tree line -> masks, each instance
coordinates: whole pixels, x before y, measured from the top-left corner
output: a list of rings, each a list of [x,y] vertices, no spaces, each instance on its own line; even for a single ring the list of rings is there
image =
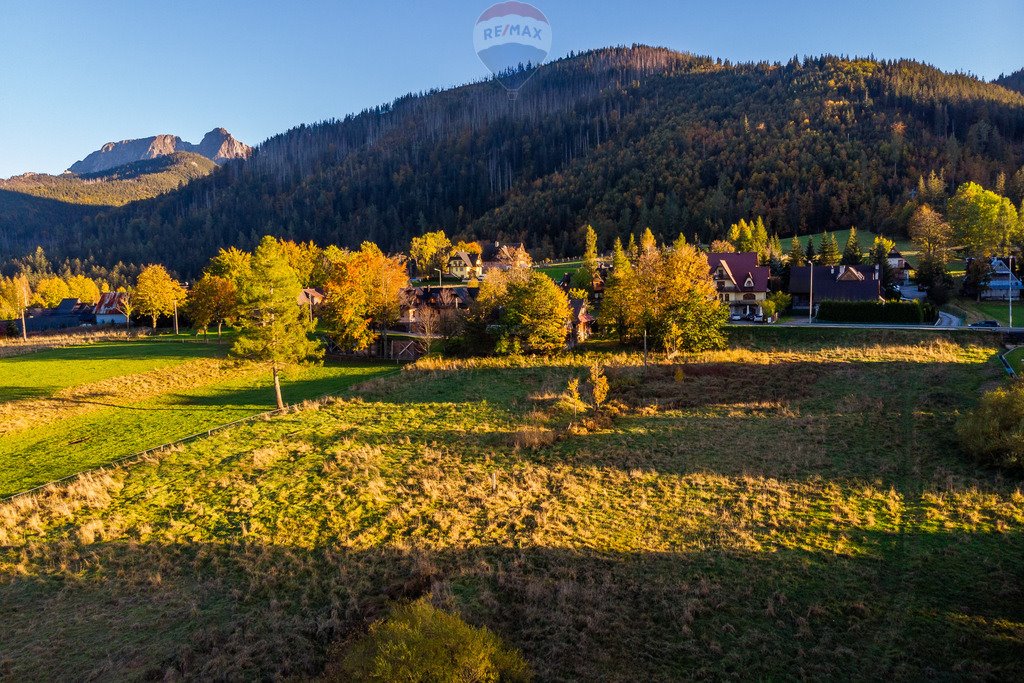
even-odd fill
[[[293,241],[332,242],[355,250],[366,239],[389,251],[404,248],[411,238],[441,226],[457,241],[483,238],[532,244],[535,259],[572,254],[580,240],[579,226],[593,224],[601,251],[608,251],[615,240],[650,228],[658,240],[671,242],[680,231],[693,243],[725,238],[730,224],[760,215],[769,231],[787,237],[863,225],[890,236],[904,232],[917,202],[918,180],[934,174],[947,194],[967,180],[991,187],[1001,175],[1007,179],[1006,195],[1017,205],[1023,191],[1024,97],[1007,89],[912,62],[825,57],[777,63],[737,64],[642,46],[577,54],[540,69],[512,106],[499,87],[489,82],[409,96],[351,117],[300,127],[265,142],[249,162],[230,165],[163,197],[80,218],[73,217],[31,232],[0,221],[0,249],[15,253],[32,248],[37,234],[62,255],[92,256],[102,263],[159,261],[193,278],[222,244],[251,249],[271,230]]]

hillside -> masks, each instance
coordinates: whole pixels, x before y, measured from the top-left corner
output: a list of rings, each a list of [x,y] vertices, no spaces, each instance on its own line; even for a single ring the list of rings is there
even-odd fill
[[[349,642],[395,603],[424,596],[521,649],[539,680],[924,680],[1021,680],[1024,642],[1024,501],[1018,480],[981,469],[959,453],[952,427],[958,411],[972,404],[979,386],[1002,374],[985,336],[938,337],[932,333],[764,329],[734,332],[734,349],[656,362],[645,372],[638,355],[590,355],[420,364],[347,393],[344,398],[230,429],[128,467],[106,471],[0,507],[0,601],[5,608],[0,670],[9,679],[79,679],[308,680],[322,672],[334,644]],[[604,424],[559,409],[556,396],[595,359],[606,364],[614,407]]]
[[[997,84],[1020,93],[1024,93],[1024,69],[1021,69],[1009,75],[1002,75],[994,82]]]
[[[0,180],[0,191],[8,191],[77,205],[100,206],[120,206],[127,203],[152,198],[178,188],[196,179],[207,176],[218,167],[215,162],[199,154],[184,152],[176,152],[171,154],[129,163],[99,172],[79,175],[68,173],[57,176],[42,174],[25,174],[8,179]]]
[[[912,61],[882,62],[825,57],[781,64],[736,64],[654,48],[612,48],[572,56],[542,67],[513,102],[491,81],[410,96],[344,119],[304,125],[265,141],[251,158],[159,198],[57,224],[43,237],[48,253],[95,257],[103,262],[161,260],[185,274],[194,273],[217,248],[231,244],[248,248],[264,233],[352,246],[369,239],[390,250],[405,248],[410,237],[434,226],[462,236],[526,242],[540,258],[577,252],[579,226],[593,222],[605,248],[614,236],[651,227],[664,238],[681,232],[706,240],[720,235],[732,221],[760,213],[781,235],[858,227],[889,234],[901,232],[920,175],[941,171],[949,188],[969,178],[990,186],[1001,171],[1011,177],[1024,161],[1024,96],[964,75],[948,74]],[[0,247],[27,253],[40,239],[23,224],[0,223]]]

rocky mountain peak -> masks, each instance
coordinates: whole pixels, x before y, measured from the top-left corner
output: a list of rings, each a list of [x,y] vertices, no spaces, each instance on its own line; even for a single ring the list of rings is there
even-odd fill
[[[252,148],[234,138],[226,129],[218,127],[207,133],[198,145],[184,141],[178,136],[162,134],[146,138],[125,140],[106,143],[98,150],[72,165],[68,170],[77,175],[82,175],[101,172],[127,164],[181,152],[194,152],[220,164],[232,159],[248,158],[252,152]]]

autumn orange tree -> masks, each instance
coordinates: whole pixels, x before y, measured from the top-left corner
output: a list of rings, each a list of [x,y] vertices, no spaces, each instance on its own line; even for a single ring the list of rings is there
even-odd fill
[[[190,289],[186,303],[186,311],[194,326],[206,334],[209,327],[213,322],[217,323],[217,335],[221,337],[222,325],[229,320],[236,314],[237,304],[237,289],[233,281],[221,276],[206,274]]]
[[[374,243],[364,242],[358,251],[351,251],[329,246],[324,255],[330,262],[330,274],[325,285],[324,315],[335,343],[347,350],[363,350],[398,320],[401,310],[401,292],[408,287],[408,275],[404,255],[386,256]]]

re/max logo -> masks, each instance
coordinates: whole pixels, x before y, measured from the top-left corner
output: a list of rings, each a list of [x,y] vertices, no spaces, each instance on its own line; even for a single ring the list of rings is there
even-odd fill
[[[507,24],[484,29],[483,34],[483,40],[491,40],[508,36],[519,36],[539,41],[542,40],[542,30],[539,28],[531,27],[527,25],[511,24]]]

